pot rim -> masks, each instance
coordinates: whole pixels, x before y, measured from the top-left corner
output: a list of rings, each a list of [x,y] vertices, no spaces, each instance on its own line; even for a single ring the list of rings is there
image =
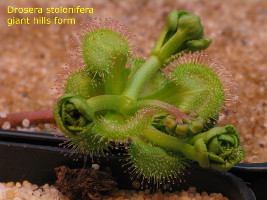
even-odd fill
[[[68,139],[64,136],[58,136],[51,134],[43,133],[31,132],[12,130],[4,130],[0,129],[0,139],[4,139],[4,140],[20,142],[20,140],[26,140],[27,142],[34,143],[38,141],[40,145],[43,142],[49,142],[51,146],[59,146],[57,145],[64,142]],[[234,165],[233,169],[237,170],[246,171],[266,171],[267,169],[267,162],[262,162],[264,163],[239,163],[235,165]]]
[[[232,167],[236,170],[247,171],[267,171],[267,162],[262,162],[264,163],[239,163],[233,166],[235,167]]]

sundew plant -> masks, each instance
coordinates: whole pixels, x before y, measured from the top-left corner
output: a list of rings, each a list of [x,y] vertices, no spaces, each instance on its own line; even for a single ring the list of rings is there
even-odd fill
[[[129,171],[146,179],[150,182],[169,181],[177,178],[191,161],[199,162],[199,166],[221,170],[228,170],[244,158],[245,154],[240,145],[239,135],[234,127],[230,125],[221,127],[217,125],[218,116],[229,96],[226,87],[231,78],[222,64],[202,51],[210,46],[211,40],[204,37],[203,27],[198,16],[184,11],[173,10],[168,16],[161,32],[148,59],[144,60],[132,57],[131,45],[124,31],[114,22],[101,21],[90,26],[80,37],[80,56],[83,61],[83,67],[68,76],[64,88],[64,93],[57,101],[54,114],[58,127],[69,139],[74,148],[84,153],[94,154],[105,151],[113,144],[123,144],[127,151],[128,157]]]

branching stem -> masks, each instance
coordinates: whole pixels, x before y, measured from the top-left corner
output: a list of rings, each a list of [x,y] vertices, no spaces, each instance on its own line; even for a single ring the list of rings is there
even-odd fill
[[[127,84],[126,88],[123,93],[122,95],[126,96],[134,100],[136,100],[141,91],[145,85],[159,68],[162,64],[158,58],[157,56],[151,56],[139,69],[132,78]]]
[[[164,133],[154,128],[150,127],[144,129],[141,135],[154,144],[165,149],[166,149],[179,152],[184,154],[186,158],[196,161],[198,161],[198,158],[197,153],[194,148],[195,147],[191,145],[186,142],[186,140],[182,140],[176,137],[171,136]]]

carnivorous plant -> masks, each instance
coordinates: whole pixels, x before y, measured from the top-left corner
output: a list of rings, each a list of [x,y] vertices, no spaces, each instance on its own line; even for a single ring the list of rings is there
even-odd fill
[[[197,161],[200,166],[213,168],[221,170],[228,170],[235,164],[244,158],[245,154],[240,145],[239,135],[234,127],[230,125],[220,127],[216,125],[220,111],[227,99],[227,92],[225,88],[225,76],[223,66],[214,59],[203,52],[211,43],[210,39],[204,37],[203,27],[198,16],[184,11],[173,10],[167,17],[161,33],[152,50],[149,58],[144,60],[131,57],[131,45],[123,33],[118,31],[111,25],[104,21],[96,26],[92,25],[81,37],[80,50],[83,61],[84,67],[69,76],[64,87],[64,94],[58,99],[54,114],[58,127],[66,135],[77,150],[86,153],[97,153],[108,149],[111,141],[117,143],[124,143],[128,153],[129,170],[144,177],[153,182],[161,180],[171,180],[176,177],[182,172],[189,161]]]

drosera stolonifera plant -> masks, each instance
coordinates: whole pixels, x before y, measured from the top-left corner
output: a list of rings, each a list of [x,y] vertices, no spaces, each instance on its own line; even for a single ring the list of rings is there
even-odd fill
[[[204,37],[204,32],[199,17],[184,11],[173,10],[168,16],[161,33],[148,59],[144,60],[131,57],[131,45],[125,35],[106,23],[88,29],[81,37],[80,50],[83,61],[84,67],[68,77],[64,89],[64,94],[58,99],[54,114],[58,127],[68,137],[71,144],[75,149],[85,153],[95,153],[107,150],[111,145],[110,141],[127,145],[129,170],[134,175],[141,176],[149,183],[159,183],[159,181],[171,181],[179,177],[183,172],[190,161],[197,161],[201,167],[214,168],[220,170],[228,170],[244,158],[245,154],[240,145],[239,135],[234,127],[230,125],[220,127],[216,125],[220,111],[228,97],[226,86],[228,73],[224,70],[222,64],[201,51],[209,47],[211,40]],[[129,62],[131,67],[126,67]]]

